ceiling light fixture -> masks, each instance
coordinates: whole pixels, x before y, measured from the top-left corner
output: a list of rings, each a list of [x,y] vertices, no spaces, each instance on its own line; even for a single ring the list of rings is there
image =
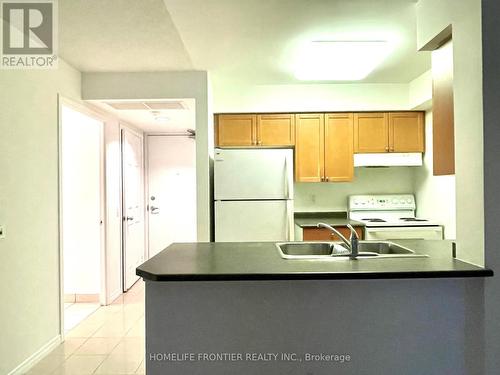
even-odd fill
[[[391,52],[392,48],[389,42],[380,40],[374,41],[313,41],[306,44],[302,50],[295,69],[295,77],[300,80],[342,81],[346,80],[351,81],[361,80],[367,77]]]
[[[155,122],[159,123],[164,124],[168,122],[170,118],[166,115],[161,113],[160,111],[151,111],[151,115],[152,114],[155,121]]]

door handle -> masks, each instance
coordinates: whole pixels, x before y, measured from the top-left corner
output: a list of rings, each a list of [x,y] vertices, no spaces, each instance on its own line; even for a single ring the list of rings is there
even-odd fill
[[[160,207],[159,209],[159,207],[151,206],[150,205],[150,210],[151,214],[159,214]]]
[[[126,219],[124,220],[129,221],[133,221],[134,219],[134,217],[128,216],[124,218]]]

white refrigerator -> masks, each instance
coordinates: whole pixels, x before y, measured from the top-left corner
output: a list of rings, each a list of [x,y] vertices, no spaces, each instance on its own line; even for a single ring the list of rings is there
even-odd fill
[[[280,241],[293,241],[293,149],[216,149],[214,157],[214,187],[215,209],[215,242]]]

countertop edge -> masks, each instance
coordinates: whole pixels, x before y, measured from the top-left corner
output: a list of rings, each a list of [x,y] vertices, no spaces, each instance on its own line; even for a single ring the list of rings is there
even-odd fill
[[[159,275],[153,274],[136,268],[136,274],[146,280],[159,282],[178,281],[234,281],[297,280],[344,280],[367,279],[417,279],[421,278],[425,279],[434,278],[460,278],[483,277],[490,277],[494,276],[493,270],[486,268],[485,269],[469,270],[418,271],[401,271],[379,272],[340,272],[324,273],[320,272],[302,273],[281,273],[233,274],[181,274]]]

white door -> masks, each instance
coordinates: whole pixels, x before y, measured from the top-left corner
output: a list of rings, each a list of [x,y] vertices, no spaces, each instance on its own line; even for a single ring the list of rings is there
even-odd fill
[[[196,201],[196,157],[195,140],[186,136],[147,136],[148,181],[149,257],[153,256],[164,249],[173,242],[193,242],[197,240]]]
[[[247,200],[254,199],[258,200],[271,199],[293,199],[293,151],[289,149],[261,149],[257,150],[245,149],[232,150],[228,149],[216,149],[214,158],[215,200]]]
[[[122,129],[122,152],[123,174],[123,281],[124,291],[128,290],[138,279],[135,273],[135,269],[145,260],[145,234],[144,209],[143,148],[143,139],[138,135],[126,129]]]
[[[288,241],[293,239],[293,200],[268,200],[266,201],[215,201],[215,240],[218,242],[238,242],[261,241]]]

